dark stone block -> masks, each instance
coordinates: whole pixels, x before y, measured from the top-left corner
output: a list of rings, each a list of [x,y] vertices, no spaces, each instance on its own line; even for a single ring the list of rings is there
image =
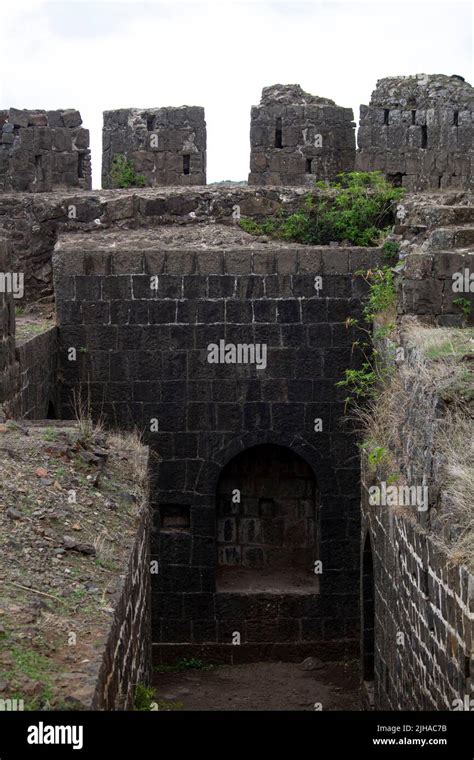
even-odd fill
[[[167,531],[162,529],[160,535],[160,558],[162,563],[180,565],[185,565],[190,564],[191,556],[191,536],[183,532],[176,531]]]
[[[245,430],[254,430],[258,429],[267,430],[270,428],[271,421],[269,404],[261,402],[262,403],[249,403],[244,405],[243,420],[243,425]]]
[[[191,506],[191,529],[194,536],[202,536],[215,537],[215,512],[214,507],[196,506]]]
[[[162,620],[161,635],[161,641],[164,642],[176,643],[183,642],[189,642],[192,640],[191,631],[191,625],[190,621],[168,619]]]
[[[101,301],[101,283],[109,278],[101,278],[97,276],[76,275],[75,280],[75,287],[76,301]]]
[[[225,317],[226,322],[231,323],[252,323],[252,308],[251,303],[247,302],[233,301],[230,300],[226,302]]]
[[[314,299],[302,302],[302,317],[304,323],[328,323],[328,311],[327,300],[323,297],[318,299]]]
[[[301,321],[300,309],[300,305],[298,301],[293,299],[294,300],[278,300],[277,305],[277,319],[279,323],[292,323]]]
[[[104,301],[123,300],[130,300],[132,296],[131,287],[131,278],[127,275],[113,275],[109,276],[101,277],[102,287],[102,297]]]
[[[200,618],[203,619],[213,619],[215,614],[214,605],[214,594],[210,593],[190,593],[184,595],[184,614],[185,618],[193,620]]]
[[[208,281],[209,293],[208,291],[209,298],[229,298],[234,295],[235,283],[235,277],[226,275],[218,276],[211,275],[208,277]]]
[[[196,275],[191,276],[183,276],[183,296],[177,296],[178,298],[193,299],[207,298],[207,277]]]
[[[198,321],[209,324],[210,323],[224,323],[225,307],[225,302],[223,301],[200,301],[198,304]]]
[[[257,300],[253,302],[253,314],[255,322],[271,323],[276,321],[276,302],[267,300]]]
[[[215,642],[217,639],[217,622],[213,619],[193,619],[192,624],[193,640],[196,642]]]
[[[304,325],[300,324],[287,324],[281,326],[281,343],[283,347],[301,347],[306,345],[306,331]]]
[[[158,295],[159,299],[179,299],[183,298],[183,279],[181,276],[167,275],[160,275],[158,279]]]
[[[217,430],[234,431],[238,431],[242,429],[242,410],[240,405],[228,403],[219,403],[217,406]]]
[[[170,619],[168,618],[181,619],[184,617],[183,594],[175,594],[171,593],[165,594],[152,592],[152,610],[154,618],[161,618]]]
[[[167,301],[159,300],[161,301],[154,301],[149,303],[149,318],[150,324],[171,324],[176,322],[176,315],[177,309],[176,302],[171,300]]]
[[[190,403],[187,405],[186,416],[186,429],[191,431],[210,430],[215,428],[216,422],[216,410],[213,404],[207,403]]]
[[[192,558],[192,563],[195,565],[214,567],[216,562],[216,547],[214,538],[198,537],[193,537]]]

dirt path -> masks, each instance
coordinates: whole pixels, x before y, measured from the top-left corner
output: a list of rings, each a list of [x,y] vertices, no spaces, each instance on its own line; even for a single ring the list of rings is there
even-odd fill
[[[315,703],[321,703],[323,710],[360,710],[358,673],[355,663],[320,663],[315,670],[304,670],[300,663],[272,663],[257,663],[229,666],[215,666],[208,670],[185,670],[178,672],[155,673],[154,683],[159,709],[190,710],[246,710],[253,711],[262,710],[309,711],[315,710]]]

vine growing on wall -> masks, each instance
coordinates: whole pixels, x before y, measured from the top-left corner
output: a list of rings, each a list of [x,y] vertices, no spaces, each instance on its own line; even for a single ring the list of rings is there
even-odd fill
[[[388,370],[373,342],[373,338],[380,339],[387,337],[392,331],[395,325],[391,320],[396,300],[396,294],[393,268],[388,264],[366,271],[360,270],[354,274],[362,277],[368,285],[368,292],[363,308],[364,323],[360,324],[358,319],[350,317],[346,320],[346,328],[355,327],[359,330],[359,339],[353,342],[351,349],[361,351],[364,361],[359,369],[346,369],[344,378],[336,383],[336,386],[346,388],[349,394],[345,399],[346,405],[361,402],[368,399],[374,399],[377,395],[379,385],[386,376]],[[398,251],[391,240],[384,252],[387,258],[392,259]],[[383,314],[383,323],[373,331],[374,319]]]

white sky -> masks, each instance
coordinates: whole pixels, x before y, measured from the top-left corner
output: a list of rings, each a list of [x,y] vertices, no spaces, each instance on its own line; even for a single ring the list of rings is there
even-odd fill
[[[0,33],[1,64],[0,81],[0,108],[78,108],[91,135],[94,187],[100,187],[102,110],[124,107],[153,107],[188,104],[205,106],[208,138],[208,182],[226,179],[248,179],[250,106],[259,102],[262,86],[278,83],[298,83],[309,93],[333,98],[340,105],[353,108],[356,122],[360,103],[368,103],[377,79],[385,76],[424,73],[460,74],[473,84],[473,7],[471,2],[402,1],[346,2],[329,1],[293,2],[255,0],[251,2],[119,2],[112,0],[85,0],[42,2],[38,0],[10,0],[2,6]]]

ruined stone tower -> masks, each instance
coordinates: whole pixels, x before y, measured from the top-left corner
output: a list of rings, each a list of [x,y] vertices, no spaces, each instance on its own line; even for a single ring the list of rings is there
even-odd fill
[[[336,105],[333,100],[308,94],[298,85],[274,85],[263,88],[261,103],[251,108],[251,128],[250,132],[251,150],[249,184],[272,185],[298,185],[313,184],[315,180],[332,180],[340,172],[352,170],[354,166],[355,146],[353,111]]]
[[[22,110],[12,108],[0,112],[0,191],[46,192],[63,187],[91,188],[91,163],[89,145],[89,131],[83,128],[80,113],[74,109],[50,111],[42,110]]]
[[[148,109],[122,109],[104,112],[103,135],[102,184],[105,189],[113,186],[110,173],[114,156],[122,155],[131,161],[136,172],[144,178],[144,185],[151,186],[201,185],[206,184],[206,125],[203,107],[194,107],[183,106]]]
[[[360,122],[356,167],[362,171],[380,170],[392,181],[411,190],[427,190],[452,187],[473,187],[472,170],[474,163],[473,137],[474,101],[474,88],[458,76],[432,75],[421,74],[414,76],[386,78],[379,80],[371,98],[370,105],[360,106]]]

